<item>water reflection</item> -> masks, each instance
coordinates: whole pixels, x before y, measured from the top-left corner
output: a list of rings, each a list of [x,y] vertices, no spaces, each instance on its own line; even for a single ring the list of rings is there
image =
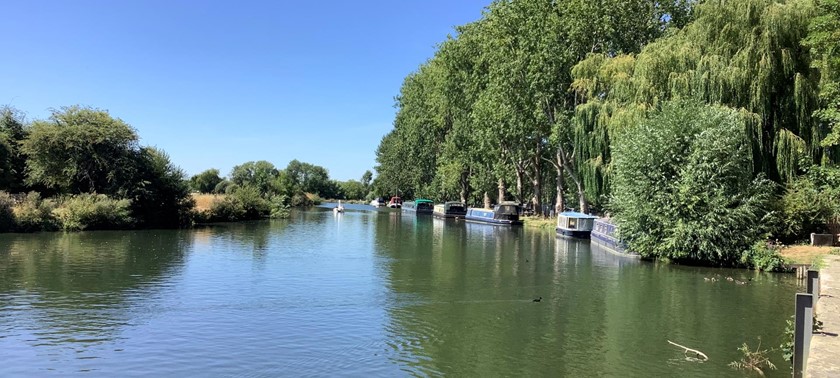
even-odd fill
[[[433,220],[431,233],[417,220],[401,220],[396,231],[387,221],[377,226],[377,253],[387,260],[385,281],[397,300],[387,309],[389,316],[387,326],[392,361],[411,374],[428,375],[607,376],[652,375],[717,376],[734,374],[725,363],[739,358],[736,347],[761,335],[775,343],[781,336],[790,301],[774,300],[777,292],[792,293],[796,288],[783,276],[764,275],[761,282],[775,286],[747,288],[735,285],[707,285],[702,278],[710,270],[646,263],[592,248],[587,240],[555,239],[553,233],[487,226],[473,223],[459,224]],[[721,364],[700,364],[685,360],[683,354],[666,343],[669,338],[700,347]],[[393,234],[402,234],[407,226],[413,232],[399,240]],[[734,274],[741,271],[714,271],[718,274]],[[777,352],[773,361],[784,366]],[[531,300],[542,296],[538,304]]]
[[[132,308],[140,302],[153,301],[159,291],[172,283],[166,280],[183,267],[185,250],[190,241],[185,233],[148,231],[131,233],[107,232],[65,234],[49,233],[34,235],[5,235],[0,238],[0,296],[0,334],[5,338],[35,346],[61,345],[82,356],[91,346],[117,339],[122,327],[143,320]]]

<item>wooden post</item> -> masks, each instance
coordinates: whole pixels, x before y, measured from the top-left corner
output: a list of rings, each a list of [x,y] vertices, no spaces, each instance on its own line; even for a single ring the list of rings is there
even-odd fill
[[[807,283],[806,281],[807,289],[807,293],[813,295],[814,305],[819,302],[820,290],[820,286],[819,271],[812,270],[808,270],[807,275]]]
[[[793,355],[793,377],[796,378],[804,377],[813,328],[813,294],[797,293],[796,295],[794,336]]]

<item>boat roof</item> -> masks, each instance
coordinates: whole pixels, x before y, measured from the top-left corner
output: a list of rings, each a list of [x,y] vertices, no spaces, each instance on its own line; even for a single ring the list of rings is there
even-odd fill
[[[432,203],[433,201],[426,199],[418,199],[420,198],[414,200],[415,203]]]
[[[464,204],[463,202],[459,201],[447,201],[443,204]]]
[[[593,219],[597,219],[598,217],[591,215],[573,211],[565,211],[561,213],[558,215],[573,218]]]

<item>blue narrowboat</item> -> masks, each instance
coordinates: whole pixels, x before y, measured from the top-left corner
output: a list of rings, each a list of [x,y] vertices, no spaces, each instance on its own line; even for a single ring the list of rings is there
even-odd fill
[[[558,217],[556,231],[558,236],[586,239],[590,239],[590,234],[593,229],[594,222],[598,217],[586,214],[572,211],[566,211],[559,214]]]
[[[595,220],[591,236],[592,244],[602,249],[615,253],[628,256],[638,257],[639,255],[631,252],[627,252],[626,245],[618,236],[617,233],[618,230],[617,225],[613,224],[609,218],[600,218]]]
[[[468,209],[466,214],[465,219],[469,221],[477,222],[500,225],[520,225],[523,223],[519,218],[520,209],[518,204],[514,202],[506,201],[495,206],[493,210],[472,208]]]
[[[407,201],[402,204],[402,212],[407,213],[412,213],[416,215],[425,214],[431,215],[433,211],[433,201],[425,199],[417,199],[413,201]]]
[[[455,201],[448,201],[443,204],[438,204],[434,206],[433,215],[440,218],[450,218],[461,219],[465,218],[467,212],[467,208],[465,204],[461,202]]]

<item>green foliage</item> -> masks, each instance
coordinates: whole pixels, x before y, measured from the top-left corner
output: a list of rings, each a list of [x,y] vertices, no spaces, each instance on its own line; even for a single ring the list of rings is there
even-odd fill
[[[736,265],[743,261],[742,255],[765,236],[762,224],[769,211],[773,187],[771,183],[760,177],[754,179],[751,174],[753,166],[751,149],[747,137],[747,122],[742,113],[720,106],[705,106],[696,102],[668,102],[639,126],[620,135],[614,146],[614,174],[611,207],[621,228],[622,237],[629,241],[629,248],[645,257],[726,265]]]
[[[194,203],[185,174],[181,169],[173,165],[165,152],[151,147],[143,147],[134,159],[134,177],[126,195],[131,201],[132,216],[137,220],[139,226],[150,228],[166,228],[189,227],[192,222],[191,216]]]
[[[775,245],[768,245],[768,243],[764,241],[757,242],[741,256],[741,265],[751,267],[757,270],[768,271],[784,271],[785,267],[785,262],[780,253],[781,246]]]
[[[343,194],[342,198],[346,199],[359,200],[364,199],[367,193],[366,186],[361,182],[353,180],[349,180],[347,181],[339,183],[341,189],[340,190]]]
[[[812,66],[818,70],[820,74],[819,91],[820,107],[814,115],[831,130],[822,142],[823,146],[840,146],[840,0],[816,0],[817,15],[811,19],[808,37],[805,42],[806,46],[810,47],[810,52],[813,59]]]
[[[0,189],[9,190],[14,182],[14,171],[12,165],[12,158],[14,153],[13,148],[8,136],[0,129]]]
[[[287,179],[291,186],[302,192],[316,194],[322,197],[333,198],[338,198],[340,193],[338,193],[339,189],[337,184],[329,178],[328,172],[325,168],[296,160],[291,160],[284,171]]]
[[[253,161],[244,163],[233,168],[230,177],[232,182],[240,187],[249,186],[256,188],[261,194],[267,194],[271,192],[273,182],[277,177],[279,172],[272,163],[263,160],[261,161]]]
[[[273,219],[287,219],[290,215],[290,198],[285,195],[277,195],[272,197],[269,201],[270,209],[270,213],[269,217]]]
[[[271,213],[272,205],[268,200],[264,199],[259,190],[253,186],[243,186],[236,189],[222,200],[214,203],[210,211],[210,221],[217,222],[252,220],[262,219],[268,217]]]
[[[6,189],[15,192],[19,192],[25,189],[24,182],[25,178],[26,158],[23,154],[20,147],[19,143],[28,137],[28,131],[24,124],[24,117],[21,112],[8,106],[0,107],[0,189]]]
[[[212,192],[215,194],[222,194],[229,193],[229,189],[236,187],[236,184],[228,180],[223,180],[217,184],[214,188]]]
[[[102,194],[95,194],[84,193],[61,199],[54,213],[62,229],[66,231],[99,230],[112,230],[129,228],[134,224],[134,220],[131,216],[131,201],[126,199],[114,199]]]
[[[49,121],[35,121],[30,128],[30,136],[21,143],[21,150],[27,157],[28,183],[33,184],[42,184],[48,187],[57,189],[64,193],[95,193],[116,194],[129,184],[133,157],[138,149],[137,143],[138,137],[133,128],[121,120],[113,118],[105,111],[96,109],[73,106],[53,111]]]
[[[742,353],[742,358],[738,361],[734,361],[729,364],[730,367],[737,370],[746,370],[756,372],[763,376],[763,369],[767,368],[772,370],[776,370],[776,366],[770,361],[768,355],[772,350],[761,349],[761,341],[759,337],[757,348],[753,350],[749,347],[747,343],[743,343],[737,350]]]
[[[29,192],[21,203],[17,204],[14,208],[15,222],[15,231],[24,232],[53,231],[59,228],[58,221],[53,213],[55,206],[54,201],[47,199],[42,199],[39,193],[33,192]]]
[[[827,231],[827,224],[838,219],[840,215],[840,168],[812,166],[806,174],[798,177],[789,183],[779,203],[781,216],[779,224],[774,233],[776,237],[786,242],[795,242],[812,232],[820,233]]]
[[[9,232],[14,230],[15,224],[15,216],[13,210],[14,202],[10,195],[4,191],[0,191],[0,232]]]
[[[191,189],[200,193],[215,193],[216,187],[224,180],[219,175],[219,169],[208,169],[190,178],[190,185]]]

